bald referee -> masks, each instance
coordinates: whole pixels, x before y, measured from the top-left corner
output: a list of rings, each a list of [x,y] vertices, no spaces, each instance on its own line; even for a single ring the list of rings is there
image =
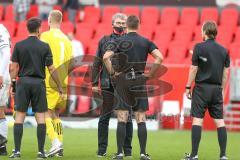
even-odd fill
[[[55,67],[53,66],[53,62],[51,50],[48,44],[43,42],[39,40],[40,32],[39,30],[41,26],[41,20],[37,18],[30,18],[27,23],[27,28],[29,32],[29,37],[26,39],[17,43],[15,46],[12,57],[12,61],[10,73],[11,78],[12,82],[12,89],[14,94],[16,88],[15,101],[15,108],[16,114],[14,126],[14,138],[15,148],[13,154],[9,157],[16,159],[21,157],[20,151],[21,147],[21,142],[23,134],[23,124],[29,104],[30,106],[30,103],[35,113],[35,117],[37,122],[37,130],[38,150],[37,159],[41,159],[46,158],[44,151],[45,138],[46,134],[45,113],[47,110],[46,87],[45,84],[45,67],[47,67],[52,77],[57,84],[59,93],[62,97],[62,90],[60,82],[58,78],[57,72],[55,72]],[[19,78],[16,83],[16,79],[17,75]]]
[[[210,115],[215,121],[217,128],[218,138],[220,149],[220,160],[227,160],[226,153],[227,137],[227,133],[223,117],[223,92],[226,82],[228,69],[230,65],[230,59],[226,49],[216,42],[215,39],[217,35],[217,26],[215,22],[211,21],[208,21],[203,24],[202,29],[202,34],[204,42],[196,44],[193,52],[192,61],[192,65],[190,68],[188,81],[186,87],[186,94],[189,99],[192,99],[191,114],[193,118],[192,129],[192,150],[191,154],[186,154],[185,160],[198,160],[198,149],[201,138],[202,126],[203,119],[207,109],[209,111]],[[194,80],[195,80],[195,85],[193,90],[193,94],[191,94],[191,87]]]

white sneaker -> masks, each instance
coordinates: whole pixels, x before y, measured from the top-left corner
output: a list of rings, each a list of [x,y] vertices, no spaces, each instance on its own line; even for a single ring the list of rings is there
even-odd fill
[[[52,157],[62,149],[62,144],[57,138],[52,141],[52,145],[51,150],[50,148],[48,155],[47,153],[47,157]]]

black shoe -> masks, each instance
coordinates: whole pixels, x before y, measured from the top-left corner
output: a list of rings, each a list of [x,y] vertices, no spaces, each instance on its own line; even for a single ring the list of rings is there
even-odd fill
[[[197,155],[193,157],[189,156],[191,155],[187,153],[185,153],[185,156],[183,160],[198,160],[198,156]]]
[[[46,153],[40,152],[38,152],[37,157],[37,159],[46,159],[48,157],[44,154]]]
[[[220,160],[228,160],[228,157],[224,156],[220,157]]]
[[[107,155],[107,153],[106,152],[102,152],[98,151],[97,154],[98,159],[99,158],[106,157]]]
[[[119,153],[121,154],[116,154],[111,158],[114,159],[119,160],[123,160],[123,153]]]
[[[150,156],[147,154],[141,154],[140,156],[140,160],[151,160]]]
[[[0,134],[0,146],[4,146],[7,142],[7,139]]]
[[[9,158],[18,159],[22,158],[21,157],[20,152],[17,152],[13,151],[12,155],[9,156]]]
[[[63,149],[61,149],[56,155],[56,157],[63,157],[64,153],[63,155]]]
[[[0,149],[0,156],[6,156],[7,154],[7,149],[5,145],[3,146],[1,146]]]

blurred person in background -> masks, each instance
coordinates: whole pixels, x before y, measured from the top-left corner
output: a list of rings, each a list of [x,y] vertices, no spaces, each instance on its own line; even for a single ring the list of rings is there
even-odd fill
[[[31,3],[31,0],[13,0],[13,5],[15,16],[16,23],[17,22],[21,22],[26,20],[27,13],[29,12]]]
[[[76,19],[78,12],[79,7],[80,9],[80,4],[79,0],[67,0],[66,5],[65,3],[64,9],[67,10],[68,14],[68,18],[75,26],[76,22]]]
[[[58,1],[56,0],[36,0],[36,5],[37,3],[39,7],[39,11],[40,17],[42,20],[47,20],[49,14],[52,9],[53,11],[53,6],[57,4]]]
[[[10,80],[9,68],[10,60],[10,54],[11,56],[10,49],[10,36],[8,31],[5,27],[4,25],[0,24],[0,156],[3,155],[7,155],[7,150],[6,145],[7,141],[8,127],[7,122],[5,116],[4,110],[7,104],[9,96]]]

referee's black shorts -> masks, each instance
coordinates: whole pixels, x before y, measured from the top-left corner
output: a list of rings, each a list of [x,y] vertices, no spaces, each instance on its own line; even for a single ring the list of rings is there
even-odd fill
[[[210,116],[215,119],[223,119],[223,102],[222,89],[220,85],[208,84],[196,84],[193,90],[192,99],[191,109],[191,113],[192,117],[200,118],[204,118],[205,113],[207,109],[208,109]]]
[[[30,77],[21,77],[17,82],[15,100],[15,110],[21,112],[27,112],[29,106],[31,105],[33,110],[33,112],[42,113],[47,111],[48,109],[47,105],[46,92],[45,82],[43,79]]]
[[[143,75],[142,74],[138,74],[136,75],[136,79],[130,79],[127,73],[122,73],[114,79],[114,84],[115,88],[114,93],[115,97],[114,104],[114,109],[117,110],[130,110],[132,109],[135,113],[136,111],[140,112],[144,112],[148,110],[148,99],[146,86],[146,82],[147,78]]]

